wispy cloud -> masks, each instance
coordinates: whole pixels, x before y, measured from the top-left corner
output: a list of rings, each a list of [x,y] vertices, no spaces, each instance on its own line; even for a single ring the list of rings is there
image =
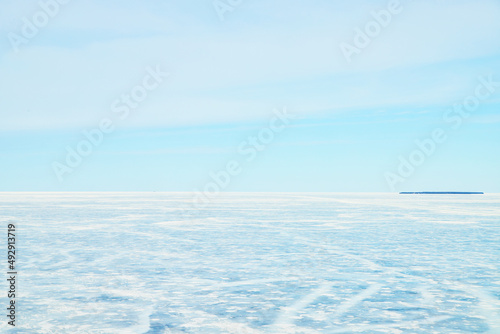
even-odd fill
[[[0,61],[1,87],[5,97],[0,102],[2,128],[59,128],[89,125],[108,111],[110,103],[117,92],[126,90],[148,64],[159,63],[172,74],[171,81],[158,97],[149,101],[126,126],[199,124],[251,120],[266,117],[262,111],[286,101],[305,113],[326,109],[354,108],[376,108],[399,105],[417,105],[421,103],[446,103],[460,91],[465,91],[470,83],[464,74],[477,72],[485,67],[498,67],[498,59],[477,63],[474,59],[498,55],[499,50],[495,41],[500,31],[500,3],[488,0],[470,1],[455,2],[418,1],[409,3],[399,19],[388,28],[355,64],[347,66],[336,45],[352,33],[352,27],[365,21],[367,13],[384,5],[383,1],[359,1],[355,3],[319,2],[312,5],[300,1],[252,2],[239,9],[237,17],[222,24],[217,18],[210,5],[200,1],[190,4],[166,4],[122,2],[118,8],[115,2],[72,2],[19,56],[5,47]],[[11,11],[0,27],[3,33],[20,30],[21,17],[30,15],[35,7],[9,4],[4,14]],[[34,111],[28,119],[22,113],[28,109]]]

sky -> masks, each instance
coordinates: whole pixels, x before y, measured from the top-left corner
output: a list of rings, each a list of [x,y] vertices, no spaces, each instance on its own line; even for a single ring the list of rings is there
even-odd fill
[[[341,1],[323,0],[288,0],[96,1],[57,0],[25,1],[3,0],[0,4],[0,129],[0,191],[198,191],[206,196],[222,191],[319,192],[472,191],[500,192],[500,19],[500,1],[486,0]]]

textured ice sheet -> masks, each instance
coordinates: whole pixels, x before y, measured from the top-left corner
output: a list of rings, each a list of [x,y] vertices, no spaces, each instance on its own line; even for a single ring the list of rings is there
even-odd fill
[[[193,210],[189,193],[0,193],[0,218],[5,226],[10,219],[18,226],[18,325],[13,333],[500,333],[500,195],[410,195],[290,193],[282,194],[229,194],[221,196],[206,208]],[[5,319],[0,325],[0,331],[6,332],[8,328]],[[1,304],[7,306],[6,294],[2,293]]]

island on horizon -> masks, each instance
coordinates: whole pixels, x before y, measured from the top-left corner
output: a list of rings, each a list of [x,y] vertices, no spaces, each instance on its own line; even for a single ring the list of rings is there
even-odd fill
[[[424,192],[401,192],[398,194],[484,194],[484,192],[459,192],[449,191],[431,192],[428,191]]]

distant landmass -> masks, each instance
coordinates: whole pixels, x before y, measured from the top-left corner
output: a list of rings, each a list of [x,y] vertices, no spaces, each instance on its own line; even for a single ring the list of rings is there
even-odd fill
[[[401,192],[398,194],[484,194],[484,192],[452,192],[446,191],[448,192]]]

